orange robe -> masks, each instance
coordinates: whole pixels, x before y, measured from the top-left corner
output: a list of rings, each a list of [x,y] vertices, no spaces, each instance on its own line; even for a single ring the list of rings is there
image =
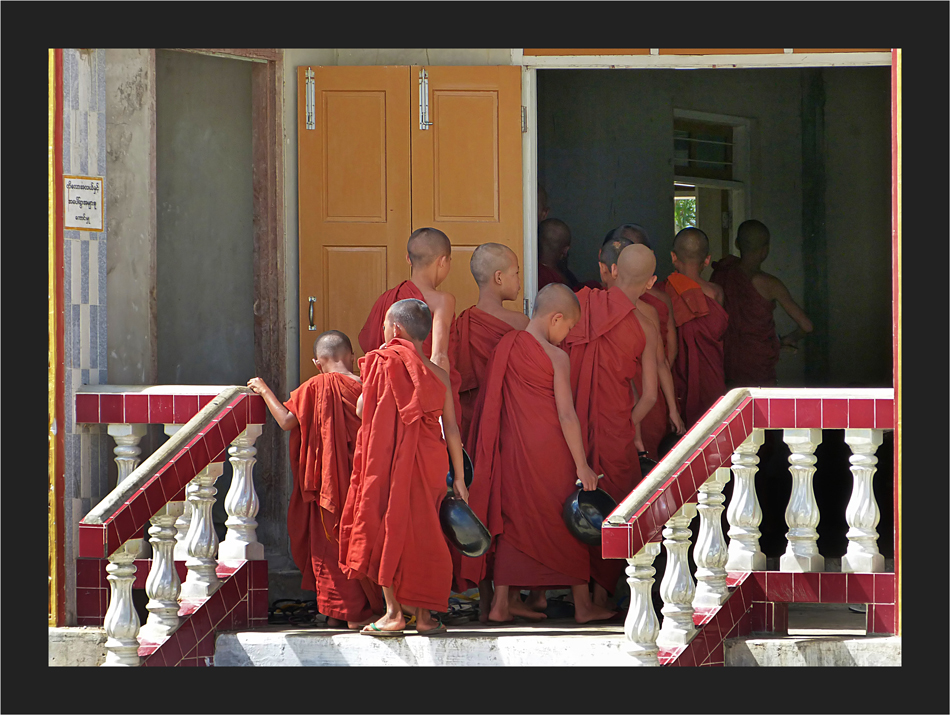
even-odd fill
[[[384,332],[383,325],[386,314],[393,304],[401,300],[413,298],[426,302],[423,294],[413,282],[407,279],[394,288],[386,291],[378,298],[358,336],[358,342],[365,354],[380,347],[384,341]],[[459,388],[461,377],[452,357],[458,351],[454,345],[455,335],[455,318],[454,315],[449,331],[448,353],[450,365],[450,380],[453,390],[453,400],[456,412],[456,420],[460,419],[461,409],[459,398]],[[432,337],[431,332],[423,343],[423,350],[426,356],[431,358],[432,350]]]
[[[577,294],[581,307],[581,318],[562,344],[570,356],[572,389],[589,464],[596,473],[605,475],[597,485],[618,503],[628,495],[642,478],[635,441],[635,428],[631,420],[631,414],[636,402],[631,382],[641,371],[640,362],[646,339],[635,305],[618,287],[607,290],[583,288]],[[609,592],[613,593],[626,564],[620,560],[604,560],[599,546],[590,546],[591,576]]]
[[[339,567],[339,524],[349,489],[355,443],[360,421],[356,414],[356,404],[362,389],[359,381],[338,373],[316,375],[294,391],[285,405],[295,416],[300,424],[290,433],[290,457],[294,481],[287,521],[292,556],[302,575],[301,589],[315,592],[320,613],[340,620],[361,621],[382,610],[382,593],[370,583],[347,579]]]
[[[439,508],[445,495],[449,460],[439,421],[444,404],[445,386],[437,376],[426,368],[410,341],[396,339],[360,358],[364,410],[355,448],[353,476],[340,527],[340,554],[342,571],[350,578],[368,578],[378,585],[393,588],[397,601],[408,607],[418,607],[447,612],[452,576],[452,563],[439,520]]]
[[[729,323],[724,340],[724,365],[726,383],[737,386],[776,386],[776,368],[780,355],[780,342],[776,331],[774,319],[775,302],[765,298],[757,291],[749,277],[738,266],[739,258],[730,255],[713,264],[714,271],[710,280],[722,286],[725,294],[724,306],[729,315]]]
[[[673,316],[677,329],[678,353],[673,369],[674,384],[679,410],[687,429],[697,422],[725,391],[723,352],[723,340],[728,324],[728,315],[718,302],[707,297],[698,283],[681,274],[673,273],[668,278],[664,286],[673,303]]]
[[[528,588],[554,588],[588,583],[590,573],[588,547],[569,533],[561,517],[564,501],[577,489],[574,463],[561,429],[554,396],[552,363],[539,342],[527,331],[512,330],[504,335],[495,348],[476,408],[475,419],[480,421],[469,505],[493,535],[494,579],[497,584]],[[462,586],[471,588],[488,575],[486,556],[462,559]]]
[[[660,387],[658,377],[656,402],[651,410],[643,419],[640,424],[642,441],[649,457],[655,460],[659,459],[658,450],[659,444],[669,431],[669,412],[665,397]],[[659,318],[660,339],[663,345],[664,355],[668,357],[666,337],[669,315],[669,309],[665,302],[645,292],[640,298],[646,303],[654,307],[657,311]],[[642,375],[638,372],[635,382],[638,393],[642,395]]]

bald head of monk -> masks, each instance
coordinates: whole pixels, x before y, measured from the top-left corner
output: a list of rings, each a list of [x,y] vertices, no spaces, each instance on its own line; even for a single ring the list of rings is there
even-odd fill
[[[653,247],[648,233],[644,227],[634,223],[628,223],[620,226],[608,232],[604,240],[604,246],[611,240],[625,239],[632,243],[642,244],[652,249]]]
[[[615,238],[610,238],[616,231],[610,231],[599,253],[599,257],[598,261],[601,280],[605,287],[609,289],[616,281],[618,273],[617,262],[622,251],[628,246],[633,245],[633,243],[630,239],[619,236]]]
[[[760,221],[753,219],[742,222],[738,228],[736,236],[736,245],[743,257],[757,258],[760,262],[767,256],[770,243],[770,233],[767,227]]]
[[[407,259],[411,266],[414,273],[420,271],[431,270],[435,273],[439,274],[436,283],[441,282],[449,272],[451,257],[451,244],[446,234],[437,229],[426,227],[417,229],[411,234],[407,243]]]
[[[387,342],[397,337],[409,340],[419,345],[428,337],[432,327],[432,317],[430,309],[425,302],[417,299],[404,299],[394,303],[387,312],[384,322],[384,337]]]
[[[550,267],[554,267],[568,255],[572,239],[570,230],[566,223],[559,219],[553,218],[547,218],[539,224],[538,235],[538,250],[540,262]]]
[[[351,372],[353,367],[354,355],[351,342],[347,335],[340,331],[330,330],[320,334],[314,342],[313,351],[313,363],[325,373],[334,371],[333,366],[341,365]]]
[[[708,237],[701,229],[690,227],[684,229],[677,233],[674,239],[671,255],[674,266],[681,265],[685,267],[702,267],[707,266],[710,258]]]
[[[564,339],[580,318],[581,314],[580,304],[575,294],[568,286],[558,283],[553,283],[546,286],[538,293],[536,298],[531,322],[541,329],[542,333],[552,345],[557,345]]]
[[[515,300],[520,290],[520,268],[517,256],[509,247],[496,243],[485,243],[476,248],[472,255],[470,269],[480,291],[490,290],[494,293],[499,293],[502,300]]]
[[[616,285],[634,300],[651,287],[655,282],[656,257],[652,250],[643,244],[631,244],[622,250],[617,261],[617,276]]]

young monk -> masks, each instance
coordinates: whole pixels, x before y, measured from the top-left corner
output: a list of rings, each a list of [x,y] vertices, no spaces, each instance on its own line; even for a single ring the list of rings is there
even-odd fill
[[[409,299],[395,302],[385,315],[383,347],[368,352],[359,362],[364,386],[357,406],[362,419],[354,459],[352,483],[343,514],[340,532],[340,565],[349,578],[367,578],[382,587],[387,612],[360,632],[372,636],[402,635],[406,626],[405,610],[413,612],[419,635],[438,635],[445,632],[445,626],[432,618],[431,611],[447,612],[452,578],[452,560],[439,522],[439,508],[446,493],[446,478],[450,456],[456,474],[463,474],[462,446],[456,423],[448,375],[424,355],[423,344],[432,327],[432,315],[424,301]],[[455,481],[455,494],[467,501],[468,495],[463,479]],[[438,417],[443,416],[444,438]]]
[[[780,279],[761,270],[761,265],[768,256],[770,244],[769,229],[759,220],[747,220],[738,227],[736,242],[741,257],[727,256],[714,264],[711,281],[723,287],[725,299],[724,306],[729,315],[729,322],[724,341],[725,378],[727,387],[746,386],[776,386],[776,365],[782,347],[795,349],[798,341],[813,330],[811,320],[794,300]],[[777,303],[797,323],[798,328],[780,339],[777,335],[773,315]]]
[[[263,397],[272,415],[283,430],[290,431],[290,456],[294,482],[287,519],[292,556],[302,575],[301,589],[315,591],[319,612],[328,617],[327,623],[332,627],[360,628],[373,620],[373,613],[382,613],[383,601],[378,588],[367,580],[348,580],[340,570],[339,537],[340,519],[349,489],[353,463],[353,452],[360,423],[355,411],[362,388],[359,378],[352,373],[354,355],[349,338],[341,332],[333,330],[320,334],[315,341],[313,361],[320,373],[293,391],[288,401],[282,404],[262,379],[254,376],[247,385]]]
[[[500,340],[491,359],[476,411],[476,419],[480,419],[471,505],[496,539],[494,570],[495,591],[488,620],[497,623],[510,621],[516,616],[538,621],[545,616],[520,601],[520,588],[540,590],[570,586],[574,598],[576,622],[580,623],[611,618],[614,613],[592,603],[589,590],[590,564],[587,546],[570,534],[562,519],[563,502],[575,491],[578,478],[586,491],[597,488],[597,477],[586,461],[580,426],[573,405],[570,384],[570,364],[567,354],[557,347],[581,316],[578,300],[566,285],[552,284],[538,292],[533,316],[526,330],[511,330]],[[477,559],[484,567],[484,556]]]
[[[662,397],[656,400],[653,407],[637,426],[637,444],[639,453],[643,453],[655,460],[659,460],[658,447],[663,438],[670,432],[682,435],[686,431],[677,406],[671,368],[669,345],[676,345],[676,333],[673,321],[669,319],[671,301],[664,291],[657,291],[655,287],[651,287],[639,297],[636,305],[642,316],[650,319],[657,328],[660,338],[657,355],[657,377]],[[634,224],[628,224],[608,233],[599,255],[599,268],[602,281],[607,289],[614,285],[618,275],[617,259],[625,246],[637,244],[650,248],[645,232]],[[637,396],[643,394],[642,378],[639,372],[633,380]],[[611,239],[619,231],[621,236]],[[636,236],[638,240],[632,240],[631,236]],[[663,299],[656,297],[657,292]]]
[[[570,358],[571,384],[587,457],[593,469],[605,477],[598,486],[620,503],[642,479],[636,442],[636,426],[655,405],[657,390],[657,359],[663,360],[656,315],[649,319],[643,311],[653,309],[638,300],[655,281],[655,258],[651,249],[641,245],[631,245],[624,248],[615,264],[617,274],[608,290],[581,289],[578,293],[582,317],[565,338],[564,347]],[[602,559],[599,546],[589,547],[595,605],[605,606],[623,572],[625,562]],[[641,387],[638,400],[632,385],[639,372]]]
[[[433,228],[419,228],[412,233],[407,243],[407,261],[411,266],[410,279],[385,292],[377,299],[359,335],[359,343],[365,354],[383,344],[383,321],[388,310],[397,301],[410,298],[421,300],[427,304],[432,316],[432,331],[423,344],[424,355],[450,375],[456,416],[461,414],[458,392],[460,377],[455,365],[450,364],[449,354],[455,350],[451,344],[455,314],[455,295],[437,289],[448,276],[451,268],[451,243],[443,232]]]
[[[675,272],[668,277],[665,283],[665,289],[673,304],[673,318],[676,324],[678,341],[678,352],[673,368],[674,383],[681,413],[688,429],[726,392],[723,361],[723,339],[728,323],[728,315],[722,306],[724,299],[722,287],[702,279],[701,273],[710,261],[707,236],[700,229],[690,227],[682,230],[675,236],[671,256]]]

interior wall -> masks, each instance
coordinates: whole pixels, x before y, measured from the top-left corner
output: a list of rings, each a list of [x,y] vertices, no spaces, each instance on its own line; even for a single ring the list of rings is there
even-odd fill
[[[243,61],[161,50],[156,52],[157,218],[157,286],[158,382],[165,384],[244,384],[254,373],[253,274],[253,214],[251,118],[251,63]]]

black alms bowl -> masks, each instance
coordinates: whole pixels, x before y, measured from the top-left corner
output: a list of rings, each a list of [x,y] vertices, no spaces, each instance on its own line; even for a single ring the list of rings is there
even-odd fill
[[[463,448],[464,479],[466,487],[470,487],[472,483],[474,473],[473,464],[467,452]],[[449,461],[449,470],[447,474],[446,481],[449,496],[454,494],[452,487],[454,479],[454,468],[452,464],[451,455]]]
[[[465,556],[474,557],[480,556],[487,552],[491,544],[491,536],[488,530],[467,504],[459,498],[449,495],[444,498],[441,505],[439,516],[442,530],[457,550]]]
[[[639,463],[642,477],[646,476],[657,466],[658,462],[650,458],[644,453],[639,456]]]
[[[666,435],[660,442],[658,446],[658,455],[661,459],[677,444],[681,437],[681,436],[674,432]]]
[[[617,506],[612,497],[602,490],[586,491],[578,489],[565,501],[562,512],[563,519],[569,531],[582,542],[589,545],[599,545],[601,541],[601,531],[602,523]]]

